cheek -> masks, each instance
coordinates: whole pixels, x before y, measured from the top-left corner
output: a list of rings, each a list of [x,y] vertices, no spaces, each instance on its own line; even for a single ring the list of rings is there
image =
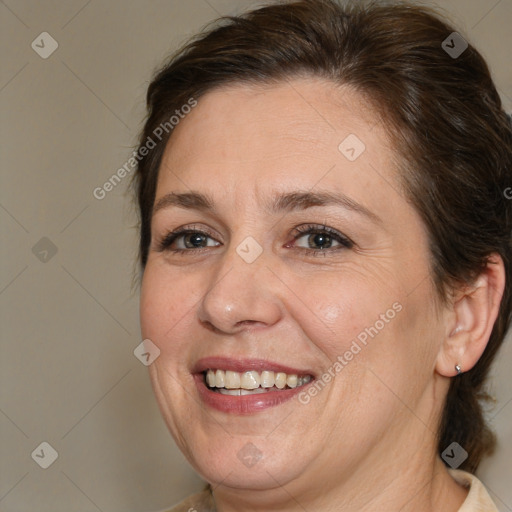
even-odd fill
[[[327,326],[335,326],[340,319],[341,318],[346,318],[346,317],[350,310],[346,305],[342,303],[324,302],[319,302],[317,308],[317,313],[319,317],[323,319],[324,324]]]
[[[140,300],[140,321],[142,334],[144,338],[148,338],[154,341],[155,335],[162,329],[164,321],[167,321],[163,314],[167,307],[172,307],[172,301],[168,301],[163,293],[162,287],[155,278],[152,268],[148,266],[145,270],[142,281]]]
[[[345,273],[342,284],[333,283],[333,276],[312,280],[307,285],[304,302],[307,307],[295,312],[303,331],[321,354],[324,362],[324,378],[330,381],[331,376],[341,377],[335,379],[337,392],[345,396],[357,396],[357,403],[366,402],[369,410],[387,403],[390,407],[395,404],[394,395],[389,393],[389,387],[407,403],[414,400],[430,377],[429,372],[435,362],[436,352],[436,327],[432,303],[432,291],[428,279],[411,294],[407,293],[397,280],[386,284],[375,280],[375,284],[356,275]],[[410,384],[416,382],[416,387]]]
[[[396,303],[400,310],[386,323],[375,322],[376,332],[372,329],[374,336],[369,336],[367,344],[363,351],[362,361],[370,377],[368,383],[372,384],[369,388],[368,396],[374,395],[373,399],[382,404],[388,403],[389,407],[401,407],[402,403],[414,408],[417,401],[421,398],[432,379],[440,338],[440,324],[436,320],[429,283],[427,279],[423,286],[418,287],[412,294],[402,294]]]
[[[396,301],[397,295],[389,292],[380,290],[360,279],[345,274],[343,278],[338,280],[333,274],[309,280],[297,280],[297,288],[301,287],[303,300],[297,303],[299,307],[294,314],[308,338],[324,352],[328,357],[332,361],[349,349],[353,341],[358,339],[363,342],[368,339],[386,329],[398,313],[393,306]]]
[[[181,287],[179,279],[172,279],[164,272],[159,271],[156,265],[152,265],[148,263],[143,276],[141,289],[140,304],[140,319],[142,336],[149,339],[158,346],[164,356],[179,349],[177,342],[179,338],[175,334],[182,329],[187,320],[187,312],[192,311],[193,301],[190,293],[185,294],[180,292]]]

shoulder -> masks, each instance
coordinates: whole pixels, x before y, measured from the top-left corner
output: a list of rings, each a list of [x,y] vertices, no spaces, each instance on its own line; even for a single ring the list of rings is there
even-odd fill
[[[173,507],[166,512],[215,512],[215,508],[211,493],[208,489],[204,491],[190,496],[183,501]]]
[[[466,499],[458,512],[499,512],[498,509],[494,503],[483,485],[478,478],[471,474],[461,470],[456,470],[450,469],[449,472],[452,477],[461,485],[469,489],[469,491]]]

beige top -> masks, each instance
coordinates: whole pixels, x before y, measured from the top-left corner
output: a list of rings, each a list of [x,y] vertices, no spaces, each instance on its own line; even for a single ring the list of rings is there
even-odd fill
[[[482,484],[474,475],[460,470],[453,470],[449,469],[450,474],[457,482],[465,487],[469,488],[469,492],[466,499],[463,504],[457,512],[499,512],[496,506],[491,499],[488,493]],[[215,512],[215,507],[210,492],[207,490],[191,496],[167,512]]]

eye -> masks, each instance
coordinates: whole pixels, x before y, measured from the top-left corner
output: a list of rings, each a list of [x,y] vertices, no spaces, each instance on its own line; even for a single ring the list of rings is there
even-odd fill
[[[294,246],[312,253],[316,253],[344,249],[353,247],[353,242],[336,230],[326,226],[310,225],[299,226],[294,229],[294,238],[295,242]]]
[[[202,248],[219,246],[221,244],[211,237],[209,233],[189,227],[190,228],[181,228],[168,234],[158,243],[158,251],[169,251],[177,253],[189,252],[191,250],[204,249]]]

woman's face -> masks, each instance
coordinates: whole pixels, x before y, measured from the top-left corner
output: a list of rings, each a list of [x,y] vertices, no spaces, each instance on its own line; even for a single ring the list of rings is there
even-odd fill
[[[377,115],[359,94],[318,79],[298,79],[279,85],[238,85],[209,92],[175,129],[165,152],[158,181],[152,225],[152,239],[142,285],[141,308],[142,334],[160,349],[160,354],[150,367],[152,382],[163,416],[177,443],[200,474],[209,481],[231,488],[271,489],[286,485],[290,493],[304,489],[325,489],[379,462],[403,467],[416,457],[409,448],[434,447],[435,427],[442,401],[434,367],[444,329],[429,274],[429,255],[425,227],[400,190],[394,152]]]

